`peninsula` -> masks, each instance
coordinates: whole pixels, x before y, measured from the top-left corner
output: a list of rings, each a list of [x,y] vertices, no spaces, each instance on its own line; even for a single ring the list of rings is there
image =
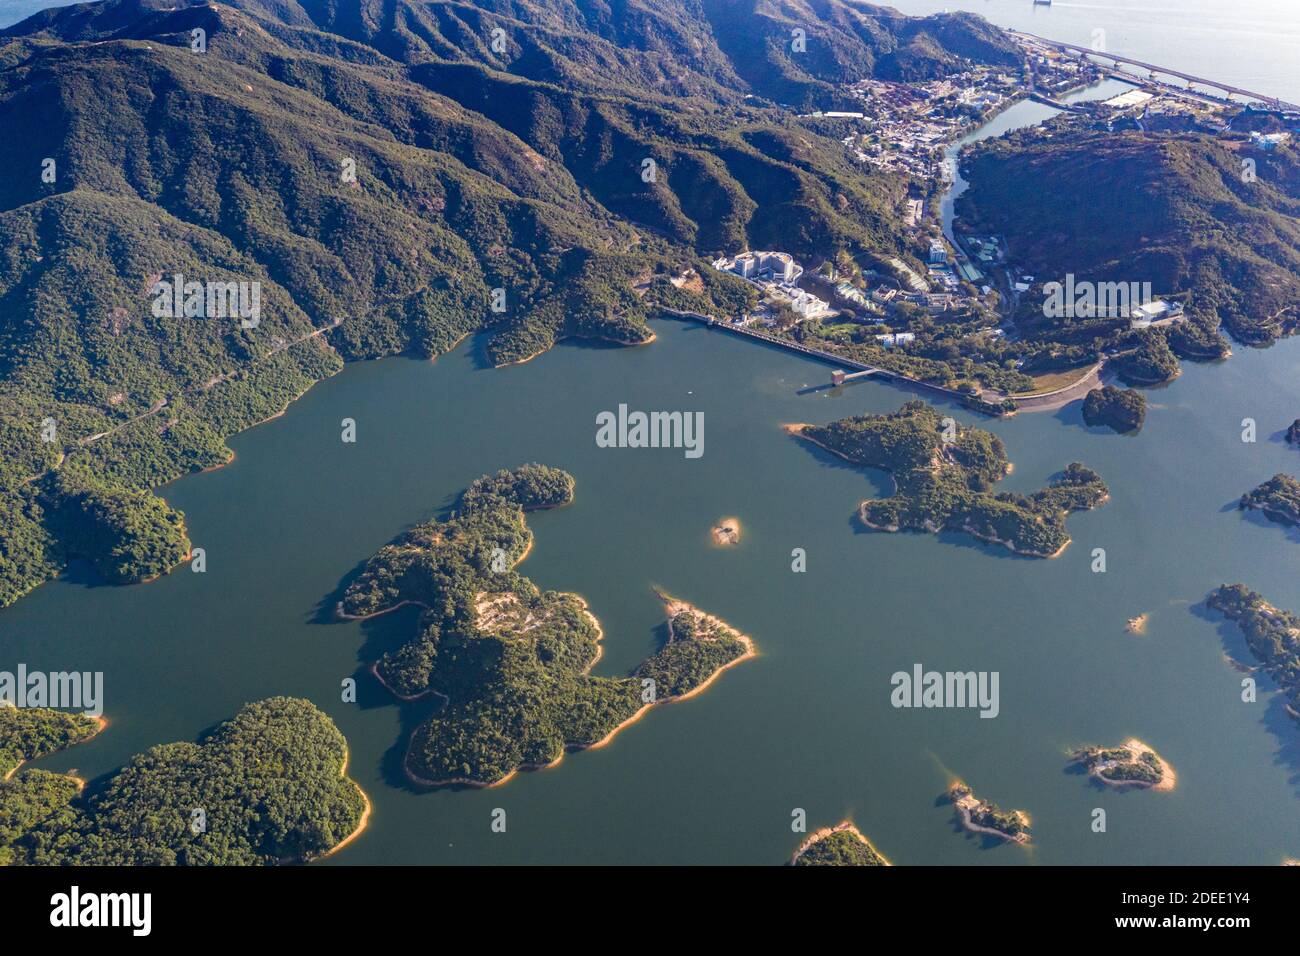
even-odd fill
[[[1209,594],[1206,605],[1223,613],[1225,617],[1237,623],[1251,651],[1286,696],[1288,713],[1300,720],[1300,616],[1273,606],[1260,595],[1241,584],[1225,585]]]
[[[0,862],[37,865],[262,865],[309,861],[327,854],[360,834],[368,817],[369,801],[358,785],[346,776],[347,743],[329,718],[308,701],[280,696],[248,705],[198,743],[183,742],[159,745],[136,757],[91,793],[83,795],[81,780],[31,768],[0,784]]]
[[[407,643],[376,661],[374,673],[391,692],[404,700],[434,694],[444,705],[413,732],[404,761],[406,774],[417,786],[498,786],[520,770],[557,764],[566,751],[602,745],[655,705],[686,698],[702,690],[723,670],[754,655],[753,642],[720,619],[662,593],[667,619],[664,646],[627,677],[596,677],[588,673],[600,656],[601,627],[579,595],[540,590],[514,569],[532,546],[524,512],[572,502],[574,479],[561,470],[535,464],[477,479],[464,493],[448,519],[421,524],[378,552],[346,591],[338,611],[346,618],[373,616],[410,603],[423,609]]]
[[[955,808],[962,826],[968,832],[996,837],[1009,842],[1028,843],[1031,837],[1029,816],[1022,810],[1003,811],[996,804],[975,797],[970,787],[961,782],[955,782],[948,791],[948,796]]]
[[[1164,792],[1173,790],[1176,784],[1176,776],[1171,766],[1148,745],[1134,737],[1115,748],[1090,746],[1074,751],[1071,755],[1072,761],[1081,765],[1096,779],[1105,785],[1120,788],[1130,787],[1151,789]]]
[[[1281,524],[1293,526],[1300,525],[1300,482],[1288,475],[1279,473],[1240,498],[1239,508],[1259,510],[1270,520]]]
[[[857,515],[863,524],[878,531],[960,531],[1026,556],[1055,557],[1071,542],[1064,524],[1067,513],[1099,507],[1108,497],[1107,487],[1096,473],[1077,462],[1069,465],[1048,487],[1028,496],[991,491],[1011,469],[1002,441],[986,430],[962,426],[950,418],[945,420],[927,403],[914,399],[893,414],[850,417],[822,426],[802,424],[786,426],[787,431],[859,466],[887,470],[893,478],[896,492],[888,498],[862,501]]]
[[[41,707],[31,708],[0,704],[0,779],[9,780],[25,762],[49,755],[85,741],[96,735],[106,725],[103,719]]]
[[[890,862],[874,848],[870,842],[851,822],[846,820],[833,827],[820,829],[809,836],[797,849],[789,862],[793,866],[890,866]]]

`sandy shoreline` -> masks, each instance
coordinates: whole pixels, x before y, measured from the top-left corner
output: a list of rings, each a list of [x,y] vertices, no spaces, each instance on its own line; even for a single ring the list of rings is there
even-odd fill
[[[834,826],[822,828],[812,833],[801,843],[792,856],[788,865],[795,865],[800,857],[809,850],[812,846],[835,833],[847,831],[879,857],[884,866],[893,866],[892,862],[879,851],[870,841],[852,822],[846,820]]]
[[[1104,775],[1105,768],[1099,767],[1090,768],[1088,774],[1106,786],[1122,789],[1130,787],[1152,790],[1156,792],[1168,792],[1175,789],[1177,782],[1177,776],[1170,764],[1166,761],[1148,745],[1136,738],[1129,738],[1119,746],[1129,751],[1135,760],[1140,759],[1144,753],[1151,753],[1158,762],[1161,778],[1157,784],[1150,784],[1140,780],[1111,779]]]
[[[108,726],[108,719],[102,715],[95,718],[97,728],[90,735],[75,742],[69,746],[76,746],[94,739]],[[31,760],[21,760],[1,778],[0,782],[7,782],[26,764]],[[75,777],[73,772],[63,774],[79,781],[79,790],[85,787],[85,781]],[[54,751],[48,754],[44,754],[43,757],[52,756],[60,751]]]
[[[423,788],[435,788],[447,786],[462,786],[484,789],[501,786],[521,772],[552,768],[560,764],[568,753],[598,749],[608,745],[623,730],[640,720],[649,711],[658,706],[688,700],[703,692],[725,671],[742,662],[758,655],[752,638],[737,631],[715,616],[704,613],[689,603],[675,599],[657,590],[657,594],[664,603],[671,636],[671,618],[685,610],[692,611],[708,622],[725,626],[745,648],[745,652],[718,668],[703,682],[684,694],[662,698],[644,704],[597,741],[565,745],[559,755],[552,761],[542,764],[523,764],[498,779],[491,782],[468,778],[444,778],[433,780],[421,777],[412,771],[409,764],[411,750],[409,742],[403,759],[403,771],[409,782]],[[586,610],[586,601],[578,595],[572,595],[581,601]],[[598,631],[600,626],[594,617]]]
[[[1045,559],[1059,558],[1073,541],[1068,534],[1065,542],[1054,552],[1050,553],[1019,549],[1011,542],[990,534],[985,534],[971,528],[968,522],[963,524],[960,530],[983,542],[1004,546],[1014,554]],[[804,440],[857,467],[877,467],[861,465],[842,453],[829,447],[806,434],[804,430],[813,426],[807,423],[784,423],[781,427],[789,435]],[[885,499],[866,499],[858,505],[857,517],[861,523],[872,530],[890,533],[897,533],[904,529],[898,525],[879,525],[868,520],[863,512],[863,507],[868,501]],[[940,527],[928,527],[933,522],[928,522],[925,529],[908,529],[936,534],[944,529]],[[1008,461],[1006,474],[1011,475],[1015,465]],[[881,471],[892,474],[888,468],[875,468]],[[890,497],[897,495],[897,482],[893,493]],[[1104,498],[1098,505],[1106,503]]]
[[[720,548],[732,547],[740,544],[743,534],[743,530],[740,520],[733,516],[724,516],[718,520],[712,528],[710,534],[713,545]]]
[[[1006,842],[1024,845],[1030,843],[1031,837],[1029,833],[1009,834],[995,828],[985,826],[974,821],[973,813],[988,806],[986,802],[974,796],[970,788],[960,780],[949,786],[948,795],[957,812],[961,825],[967,832],[994,836]],[[1028,814],[1021,810],[1012,811],[1021,821],[1027,829],[1031,824]],[[964,787],[967,791],[961,795],[954,794],[955,789]]]
[[[367,827],[371,816],[373,807],[368,795],[356,781],[349,781],[355,786],[363,801],[363,812],[356,828],[340,842],[330,849],[317,856],[306,858],[301,861],[305,863],[330,857],[343,849],[359,837]],[[347,779],[347,771],[350,758],[350,747],[345,743],[345,752],[341,772],[342,778]]]

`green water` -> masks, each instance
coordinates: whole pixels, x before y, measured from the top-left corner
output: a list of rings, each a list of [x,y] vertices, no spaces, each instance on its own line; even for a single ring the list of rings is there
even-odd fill
[[[0,615],[0,668],[104,670],[108,732],[40,765],[99,776],[154,743],[191,739],[247,702],[280,693],[308,697],[330,714],[350,741],[353,774],[375,803],[370,829],[329,863],[780,863],[792,852],[791,809],[806,808],[811,828],[849,817],[896,863],[1266,863],[1300,853],[1300,728],[1286,719],[1270,683],[1257,704],[1244,704],[1224,650],[1243,651],[1235,632],[1194,608],[1213,585],[1242,579],[1280,605],[1300,609],[1300,535],[1234,510],[1236,496],[1279,470],[1300,472],[1300,454],[1279,439],[1296,414],[1300,341],[1238,353],[1221,366],[1191,365],[1171,387],[1152,391],[1147,425],[1137,438],[1084,428],[1076,407],[993,422],[953,408],[952,415],[1000,433],[1017,467],[1006,486],[1031,491],[1076,458],[1097,469],[1112,487],[1109,504],[1069,520],[1075,543],[1056,561],[1021,559],[962,537],[863,533],[850,520],[858,499],[887,490],[887,478],[857,472],[783,435],[779,424],[897,409],[909,393],[875,382],[798,394],[830,377],[826,366],[720,332],[660,321],[656,344],[631,350],[562,346],[522,367],[484,370],[469,344],[433,363],[399,359],[359,365],[318,386],[280,418],[234,439],[235,463],[163,489],[209,557],[206,575],[183,569],[147,587],[96,587],[77,575],[49,584]],[[388,539],[445,506],[476,475],[532,459],[563,467],[577,476],[574,506],[529,517],[538,541],[522,570],[541,586],[584,594],[608,635],[598,673],[623,673],[651,651],[662,612],[649,587],[656,583],[753,635],[762,656],[729,670],[699,698],[655,709],[608,745],[486,791],[411,792],[396,769],[405,735],[431,704],[397,705],[363,671],[415,618],[402,612],[359,625],[328,620],[341,582]],[[1067,746],[1116,742],[1133,734],[1152,744],[1176,767],[1180,785],[1172,794],[1103,792],[1064,769]],[[892,709],[889,676],[918,662],[935,669],[1000,671],[1001,716],[988,721],[972,711]],[[704,411],[705,455],[693,461],[674,450],[596,448],[595,415],[622,402],[634,409]],[[1028,809],[1036,824],[1033,848],[986,846],[958,831],[938,798],[953,773],[1002,806]],[[744,543],[728,551],[709,545],[710,523],[727,514],[742,519]],[[1146,636],[1126,635],[1125,619],[1144,610],[1152,615]],[[340,681],[359,678],[361,703],[341,703]],[[1259,443],[1240,442],[1241,419],[1259,421]],[[1092,807],[1108,810],[1108,833],[1090,832]],[[1090,573],[1092,548],[1107,549],[1108,573]],[[357,420],[357,444],[339,441],[341,418]],[[807,573],[790,572],[790,550],[807,549]],[[491,832],[490,814],[506,809],[507,832]]]

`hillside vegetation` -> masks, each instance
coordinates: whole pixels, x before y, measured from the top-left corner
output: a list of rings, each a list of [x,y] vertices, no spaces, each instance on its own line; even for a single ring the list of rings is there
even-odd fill
[[[733,277],[715,274],[700,257],[747,247],[779,247],[800,255],[871,251],[909,256],[897,213],[907,191],[902,178],[851,164],[839,143],[814,133],[774,101],[832,106],[835,85],[866,75],[941,75],[971,58],[1004,63],[1013,51],[1000,32],[968,14],[911,20],[886,9],[838,2],[659,0],[609,6],[582,1],[234,0],[228,3],[106,0],[46,10],[0,33],[0,166],[12,172],[0,184],[0,604],[8,604],[77,557],[87,557],[110,582],[146,580],[176,564],[190,549],[181,517],[151,497],[158,484],[229,460],[225,438],[272,415],[348,361],[405,353],[431,358],[478,331],[490,364],[524,361],[569,336],[636,344],[652,338],[645,320],[663,305],[733,316],[753,302],[753,291]],[[159,309],[158,282],[257,284],[257,317]],[[692,267],[702,277],[694,292],[670,280]],[[806,53],[776,42],[805,30]]]
[[[668,619],[664,646],[627,677],[599,677],[588,674],[600,655],[601,628],[578,595],[540,590],[513,568],[532,545],[524,510],[561,506],[572,501],[573,480],[567,473],[538,464],[478,479],[465,493],[449,519],[421,524],[373,556],[346,591],[339,609],[345,617],[379,614],[409,603],[423,608],[417,628],[404,645],[379,659],[373,671],[390,691],[406,699],[432,694],[444,704],[414,731],[403,763],[412,781],[424,785],[501,783],[519,769],[551,765],[568,750],[600,744],[649,706],[684,697],[700,688],[722,669],[752,652],[748,640],[724,623],[680,601],[664,597]]]
[[[1070,543],[1064,520],[1069,513],[1097,507],[1105,501],[1109,491],[1099,475],[1077,462],[1071,464],[1046,488],[1027,496],[993,490],[993,486],[1011,471],[1002,439],[984,430],[962,426],[950,418],[944,419],[927,403],[914,399],[892,414],[849,417],[823,426],[796,426],[795,433],[858,466],[887,470],[893,479],[896,493],[887,498],[862,501],[858,514],[864,525],[880,531],[961,531],[985,541],[999,543],[1020,554],[1037,557],[1054,557]]]
[[[1288,145],[1264,152],[1246,142],[1196,133],[1112,132],[1082,129],[1058,119],[1042,131],[1022,132],[984,143],[962,162],[971,185],[957,203],[964,230],[1005,235],[1012,260],[1044,282],[1063,281],[1068,273],[1078,281],[1151,283],[1153,294],[1183,302],[1189,320],[1167,332],[1130,333],[1125,318],[1045,318],[1040,300],[1028,295],[1016,323],[1021,335],[1080,348],[1135,345],[1143,353],[1125,365],[1135,383],[1167,380],[1178,367],[1163,340],[1183,357],[1212,358],[1227,354],[1220,325],[1245,344],[1262,345],[1296,330],[1300,314],[1300,153]],[[1254,164],[1252,176],[1243,174],[1246,163]]]
[[[0,862],[38,865],[263,865],[310,860],[333,849],[361,826],[367,798],[344,773],[348,745],[331,720],[308,701],[281,697],[250,704],[198,743],[181,742],[152,747],[94,788],[83,791],[76,778],[37,770],[22,771],[0,787]]]

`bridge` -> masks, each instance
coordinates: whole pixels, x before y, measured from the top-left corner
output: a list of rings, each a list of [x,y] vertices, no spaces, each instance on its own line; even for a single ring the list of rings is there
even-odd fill
[[[1158,75],[1176,77],[1188,83],[1188,88],[1194,85],[1207,87],[1227,93],[1229,99],[1234,95],[1258,101],[1276,110],[1300,112],[1300,105],[1283,101],[1276,97],[1233,86],[1211,79],[1121,56],[1073,44],[1051,40],[1031,34],[1015,32],[1017,36],[1029,41],[1061,51],[1074,53],[1085,59],[1092,57],[1114,64],[1116,68],[1125,65],[1147,70],[1153,80]]]

